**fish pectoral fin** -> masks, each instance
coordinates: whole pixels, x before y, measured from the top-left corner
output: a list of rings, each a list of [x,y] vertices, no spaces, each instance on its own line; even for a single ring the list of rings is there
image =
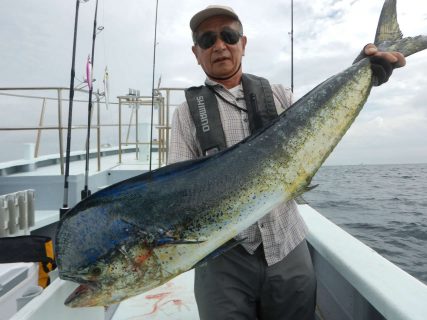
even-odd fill
[[[165,237],[163,238],[159,238],[154,241],[153,246],[156,247],[164,245],[170,245],[189,244],[199,244],[204,242],[206,240],[196,240],[178,239],[170,237]]]
[[[232,239],[227,242],[226,243],[215,250],[201,260],[196,263],[191,269],[198,267],[205,266],[208,261],[213,259],[224,253],[245,241],[248,238],[244,238],[239,240]]]
[[[205,242],[205,240],[187,240],[183,239],[185,240],[177,240],[172,243],[176,244],[199,244]]]
[[[303,199],[302,194],[304,194],[304,193],[312,190],[318,186],[318,184],[314,185],[311,185],[305,186],[297,190],[292,198],[297,201],[296,202],[301,204],[306,203],[307,203],[305,199]]]
[[[306,192],[310,191],[314,189],[320,185],[318,184],[314,184],[316,185],[310,185],[305,188],[303,192],[303,193]]]
[[[318,186],[318,184],[314,185],[307,185],[300,188],[296,190],[294,194],[294,198],[295,198],[302,195],[304,193],[312,190]]]

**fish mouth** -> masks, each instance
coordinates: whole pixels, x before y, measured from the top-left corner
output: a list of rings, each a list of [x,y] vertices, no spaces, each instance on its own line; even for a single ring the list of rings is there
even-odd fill
[[[90,303],[90,300],[86,301],[84,301],[83,297],[92,295],[95,291],[93,287],[92,287],[88,284],[82,284],[76,288],[67,298],[64,303],[66,306],[71,307],[81,307],[90,306],[94,305]]]
[[[81,277],[63,272],[60,274],[60,278],[64,280],[68,280],[73,282],[77,282],[79,285],[67,298],[64,303],[66,305],[70,307],[85,307],[98,305],[90,298],[96,295],[96,291],[99,289],[99,285],[95,282],[82,279]]]
[[[100,306],[98,299],[100,287],[97,283],[88,281],[87,282],[81,283],[65,300],[64,304],[69,307],[83,307]]]

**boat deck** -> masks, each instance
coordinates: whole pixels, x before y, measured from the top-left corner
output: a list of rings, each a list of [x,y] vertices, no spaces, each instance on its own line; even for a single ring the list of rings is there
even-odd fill
[[[61,320],[73,320],[77,319],[82,320],[128,320],[132,319],[167,320],[198,320],[199,318],[193,291],[194,272],[192,270],[175,278],[167,283],[148,292],[134,297],[124,301],[118,305],[112,306],[106,309],[102,307],[80,308],[67,308],[63,303],[68,295],[78,286],[73,283],[59,279],[55,280],[49,287],[44,290],[43,294],[35,298],[14,316],[9,320],[40,319],[48,320],[58,319],[57,315],[61,315]]]
[[[402,270],[325,218],[316,211],[307,205],[300,205],[299,210],[309,229],[308,239],[318,282],[318,302],[317,319],[338,320],[368,320],[372,319],[409,320],[424,320],[427,313],[427,286]],[[191,270],[148,292],[121,302],[117,308],[113,306],[105,310],[101,307],[72,309],[64,306],[62,301],[78,286],[70,282],[57,279],[40,295],[18,312],[11,320],[42,320],[57,319],[56,315],[61,314],[61,319],[119,320],[132,319],[160,319],[165,320],[174,319],[199,319],[193,291],[193,271]]]
[[[424,320],[427,313],[427,286],[408,274],[344,231],[307,205],[300,205],[299,210],[309,229],[308,239],[318,281],[318,319],[337,320],[403,319],[414,320]],[[89,320],[160,319],[199,319],[193,291],[193,271],[189,271],[161,286],[143,294],[106,309],[101,307],[72,309],[64,306],[64,299],[76,288],[76,284],[58,279],[17,313],[11,320],[42,320],[57,319],[59,314],[62,320],[75,319]],[[0,177],[0,194],[31,188],[36,189],[36,225],[29,230],[33,232],[44,232],[50,228],[50,232],[54,232],[56,223],[59,219],[60,202],[53,202],[62,197],[63,176],[58,175],[59,164],[47,166],[36,166],[20,172],[10,172]],[[91,159],[90,186],[93,191],[147,170],[149,166],[136,161],[135,154],[130,153],[123,156],[123,163],[119,164],[117,155],[102,158],[102,170],[98,172],[95,166],[95,159]],[[70,170],[70,205],[78,202],[83,183],[84,160],[72,162]],[[15,163],[16,168],[25,168],[32,163],[30,159],[26,162]]]

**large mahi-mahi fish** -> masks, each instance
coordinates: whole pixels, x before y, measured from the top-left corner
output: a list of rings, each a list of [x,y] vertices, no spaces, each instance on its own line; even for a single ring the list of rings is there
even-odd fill
[[[160,285],[215,255],[216,250],[278,205],[295,197],[306,189],[314,175],[353,122],[366,101],[372,87],[373,77],[369,59],[363,59],[343,72],[332,77],[312,90],[268,126],[233,147],[211,157],[175,164],[120,182],[94,194],[71,209],[60,223],[56,238],[56,256],[61,278],[81,283],[65,303],[71,307],[109,305],[138,294]],[[427,36],[403,39],[396,18],[396,0],[386,0],[381,15],[374,44],[383,51],[398,51],[407,56],[427,48]]]

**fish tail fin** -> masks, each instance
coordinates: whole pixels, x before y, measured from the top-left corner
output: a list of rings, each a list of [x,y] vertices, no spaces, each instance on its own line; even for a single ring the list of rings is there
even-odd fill
[[[410,55],[423,50],[427,48],[427,36],[408,37],[404,38],[399,26],[397,18],[396,4],[397,0],[385,0],[381,13],[375,37],[374,43],[381,51],[397,51],[401,53],[406,57]]]
[[[402,39],[403,35],[400,29],[397,18],[396,5],[397,0],[386,0],[384,3],[379,20],[375,37],[374,45],[378,45],[386,41],[392,41],[394,42]]]

